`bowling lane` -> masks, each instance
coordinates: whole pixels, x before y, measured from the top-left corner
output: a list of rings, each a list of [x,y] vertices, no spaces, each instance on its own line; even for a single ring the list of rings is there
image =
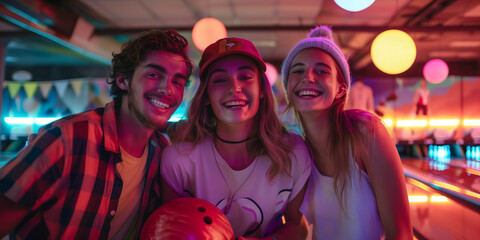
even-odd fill
[[[427,239],[476,239],[480,234],[480,229],[477,224],[480,223],[480,179],[477,161],[472,164],[472,160],[458,159],[428,160],[430,159],[403,159],[404,172],[406,177],[406,185],[409,197],[412,222],[414,229],[422,236]]]
[[[469,202],[474,205],[480,206],[480,164],[476,164],[480,161],[473,160],[457,159],[429,160],[428,159],[403,159],[402,161],[405,175],[419,181],[450,194]]]

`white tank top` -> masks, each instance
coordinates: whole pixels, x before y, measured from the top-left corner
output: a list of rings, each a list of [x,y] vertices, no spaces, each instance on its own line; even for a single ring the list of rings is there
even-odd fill
[[[313,239],[364,239],[368,240],[377,239],[384,239],[384,234],[378,212],[375,195],[367,174],[362,169],[360,177],[359,175],[358,166],[354,161],[350,156],[350,162],[354,167],[351,168],[351,184],[347,183],[344,194],[344,212],[341,209],[334,190],[333,178],[320,174],[317,168],[312,163],[312,173],[309,180],[305,197],[300,210],[306,217],[309,223],[313,225]]]

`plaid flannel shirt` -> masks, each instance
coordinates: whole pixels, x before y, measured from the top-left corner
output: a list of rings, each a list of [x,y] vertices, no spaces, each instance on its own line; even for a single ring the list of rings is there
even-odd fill
[[[13,159],[0,170],[0,192],[13,201],[31,210],[11,234],[20,239],[107,239],[110,229],[110,222],[115,214],[122,187],[122,180],[116,172],[115,164],[121,161],[119,146],[117,135],[114,102],[110,102],[105,107],[69,116],[47,125],[40,130],[38,136],[31,142]],[[155,131],[149,142],[149,149],[146,166],[146,179],[136,231],[137,237],[140,232],[143,222],[160,202],[159,173],[158,169],[162,150],[169,142],[159,131]]]

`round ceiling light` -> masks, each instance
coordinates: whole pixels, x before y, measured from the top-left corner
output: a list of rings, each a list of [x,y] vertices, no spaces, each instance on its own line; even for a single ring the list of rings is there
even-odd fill
[[[438,84],[442,82],[448,77],[449,71],[448,65],[442,60],[440,59],[433,59],[429,61],[424,65],[423,72],[424,78],[429,82],[433,84]]]
[[[204,51],[205,48],[219,39],[227,37],[227,30],[222,22],[214,18],[203,18],[196,23],[193,28],[192,33],[192,39],[195,45],[199,50]]]
[[[346,10],[352,12],[356,12],[361,11],[367,8],[374,3],[375,0],[334,0],[337,5]]]
[[[412,38],[405,32],[398,30],[388,30],[379,34],[373,41],[371,49],[371,54],[372,60],[376,67],[388,74],[399,74],[409,69],[415,61],[416,55],[416,47]]]

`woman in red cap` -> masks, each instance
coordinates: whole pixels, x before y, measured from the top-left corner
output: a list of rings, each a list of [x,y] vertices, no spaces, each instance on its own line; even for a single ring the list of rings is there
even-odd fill
[[[250,41],[239,38],[225,38],[214,43],[205,49],[200,62],[200,84],[189,108],[186,122],[180,122],[176,126],[172,145],[163,151],[161,171],[164,179],[163,194],[165,201],[180,197],[197,197],[208,201],[217,206],[227,217],[231,223],[236,237],[250,239],[304,239],[307,231],[306,223],[299,209],[304,193],[304,187],[310,173],[311,167],[308,151],[301,137],[287,132],[277,116],[273,93],[265,73],[266,67],[257,50]]]

